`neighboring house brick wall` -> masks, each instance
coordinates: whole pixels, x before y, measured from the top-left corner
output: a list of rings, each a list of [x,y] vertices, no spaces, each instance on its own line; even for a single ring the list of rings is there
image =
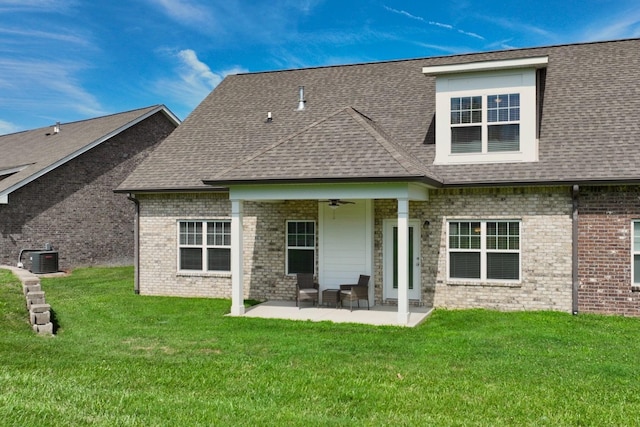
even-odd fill
[[[548,310],[571,311],[572,283],[571,197],[568,188],[532,188],[521,189],[435,190],[430,192],[429,202],[410,202],[410,217],[430,224],[421,228],[422,256],[422,303],[439,307],[460,308],[478,307],[505,310]],[[144,294],[230,298],[231,290],[230,274],[177,274],[177,224],[178,220],[229,218],[230,203],[225,193],[167,195],[140,195],[141,209],[140,227],[141,239],[140,292]],[[446,219],[522,219],[522,283],[515,285],[484,284],[448,284],[446,277]],[[244,202],[244,292],[245,298],[291,300],[295,298],[295,278],[285,276],[285,221],[293,219],[317,220],[318,202],[310,200],[267,203]],[[381,303],[383,294],[382,247],[383,220],[397,218],[397,202],[393,200],[376,200],[374,204],[374,289],[376,303]]]
[[[579,237],[578,243],[579,259],[578,268],[579,276],[578,311],[586,313],[617,314],[636,316],[640,315],[640,293],[632,290],[631,264],[632,236],[631,222],[640,218],[640,186],[609,186],[607,187],[581,187],[579,194],[579,219],[578,223]]]
[[[10,204],[0,205],[0,263],[15,265],[21,249],[42,248],[45,243],[51,243],[59,253],[59,265],[61,269],[92,265],[114,265],[133,264],[133,230],[135,207],[125,194],[116,194],[112,191],[145,159],[155,145],[162,140],[175,128],[162,113],[158,113],[8,195]],[[55,138],[64,138],[64,125],[60,134],[51,137],[51,144],[55,144]],[[25,267],[29,268],[28,253],[23,259]]]

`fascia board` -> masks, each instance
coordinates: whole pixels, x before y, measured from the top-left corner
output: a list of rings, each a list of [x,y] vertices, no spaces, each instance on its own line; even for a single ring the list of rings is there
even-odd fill
[[[548,56],[501,60],[474,62],[470,63],[443,65],[426,66],[422,68],[423,74],[430,75],[436,75],[475,72],[501,70],[523,68],[540,68],[545,67],[548,63]]]

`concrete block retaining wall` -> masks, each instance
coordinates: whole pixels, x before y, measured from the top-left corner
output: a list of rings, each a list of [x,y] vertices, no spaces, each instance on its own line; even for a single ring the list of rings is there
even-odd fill
[[[11,271],[22,282],[23,290],[26,301],[26,305],[29,315],[29,319],[34,331],[43,335],[53,335],[54,331],[51,313],[51,306],[45,302],[45,293],[41,288],[40,279],[34,274],[26,270],[13,267],[3,266],[1,267]]]

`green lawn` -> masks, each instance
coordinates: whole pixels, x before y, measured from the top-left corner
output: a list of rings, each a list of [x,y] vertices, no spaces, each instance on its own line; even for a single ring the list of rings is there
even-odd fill
[[[0,270],[0,424],[8,426],[90,426],[355,425],[609,426],[640,425],[640,319],[542,312],[528,313],[503,313],[479,310],[459,311],[438,310],[418,328],[387,327],[224,317],[231,305],[228,300],[134,296],[132,268],[80,269],[68,277],[42,280],[47,302],[52,305],[59,328],[55,337],[36,336],[29,327],[20,284],[5,270]]]

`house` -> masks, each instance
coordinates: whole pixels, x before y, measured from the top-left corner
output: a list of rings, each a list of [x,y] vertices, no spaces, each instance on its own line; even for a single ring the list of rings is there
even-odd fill
[[[243,298],[282,300],[295,298],[295,272],[313,272],[322,290],[354,282],[360,273],[371,275],[370,298],[372,304],[397,304],[399,324],[405,323],[415,303],[434,307],[640,314],[640,92],[636,70],[640,61],[640,38],[395,61],[232,75],[226,78],[194,111],[118,188],[139,203],[139,256],[136,285],[142,294],[232,298],[232,315],[244,314]]]
[[[178,126],[179,120],[164,106],[158,105],[117,114],[69,123],[58,123],[53,126],[0,136],[0,264],[15,265],[21,261],[29,268],[30,254],[21,251],[51,246],[57,254],[60,269],[99,264],[132,264],[134,254],[134,220],[135,206],[123,195],[112,192],[136,166],[165,138]]]

